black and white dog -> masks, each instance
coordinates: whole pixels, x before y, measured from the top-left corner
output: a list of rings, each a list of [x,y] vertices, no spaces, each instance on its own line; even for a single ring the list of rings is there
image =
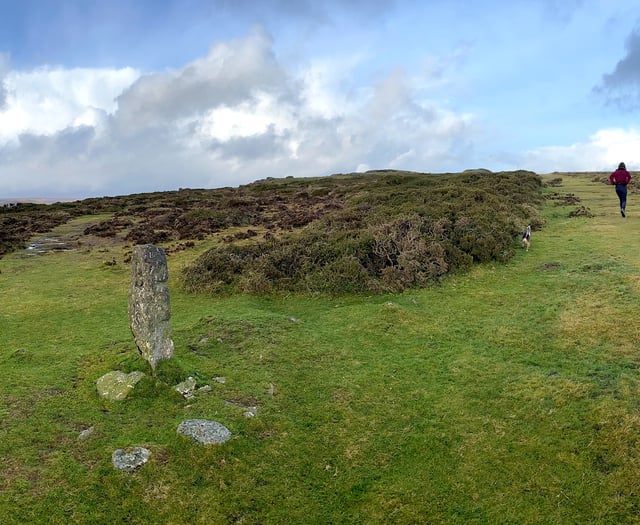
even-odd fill
[[[521,244],[526,249],[527,253],[531,244],[531,227],[532,226],[528,225],[522,234]]]

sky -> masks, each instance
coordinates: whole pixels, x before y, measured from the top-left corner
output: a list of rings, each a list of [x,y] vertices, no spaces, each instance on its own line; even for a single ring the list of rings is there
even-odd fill
[[[556,171],[611,171],[623,160],[631,170],[640,170],[640,2],[631,0],[0,0],[0,199],[26,197],[79,198],[192,188],[237,186],[268,177],[308,177],[388,168],[436,173],[482,168],[494,171],[525,169],[544,174]]]

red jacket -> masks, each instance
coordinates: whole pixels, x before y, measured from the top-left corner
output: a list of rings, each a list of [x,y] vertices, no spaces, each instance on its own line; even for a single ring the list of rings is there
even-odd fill
[[[631,180],[630,174],[627,170],[623,169],[618,169],[612,173],[609,178],[611,184],[622,184],[627,185]]]

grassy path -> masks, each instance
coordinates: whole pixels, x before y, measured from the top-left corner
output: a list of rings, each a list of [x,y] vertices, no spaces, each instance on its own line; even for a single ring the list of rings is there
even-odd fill
[[[294,296],[277,298],[187,296],[172,282],[174,336],[178,365],[214,389],[188,402],[150,377],[122,404],[97,400],[94,380],[108,370],[140,368],[125,319],[128,270],[118,249],[55,253],[36,259],[15,254],[0,260],[0,415],[0,512],[4,523],[519,523],[634,523],[640,519],[640,404],[638,307],[640,252],[640,200],[630,195],[627,219],[620,218],[613,189],[586,178],[565,176],[559,193],[574,193],[595,217],[568,218],[573,206],[546,205],[546,228],[534,234],[530,252],[520,251],[508,265],[486,265],[447,280],[442,286],[385,297],[324,299]],[[235,437],[223,447],[199,448],[176,435],[175,427],[186,416],[219,420],[231,429]],[[133,475],[114,472],[109,459],[114,448],[143,445],[153,450],[151,462]],[[174,275],[189,255],[183,252],[169,259]],[[258,416],[245,419],[241,405],[258,406]],[[78,440],[79,431],[92,426],[96,430],[87,440]],[[211,382],[214,376],[225,376],[225,384]]]

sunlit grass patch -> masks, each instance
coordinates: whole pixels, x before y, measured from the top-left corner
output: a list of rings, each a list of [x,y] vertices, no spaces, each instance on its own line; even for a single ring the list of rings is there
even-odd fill
[[[565,305],[559,317],[559,335],[566,349],[581,352],[606,351],[619,356],[630,356],[637,351],[637,342],[629,337],[629,331],[625,325],[625,314],[620,313],[622,300],[619,294],[609,291],[599,291],[575,297],[574,301]]]

